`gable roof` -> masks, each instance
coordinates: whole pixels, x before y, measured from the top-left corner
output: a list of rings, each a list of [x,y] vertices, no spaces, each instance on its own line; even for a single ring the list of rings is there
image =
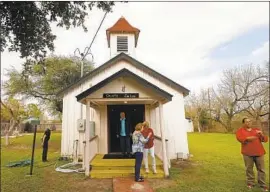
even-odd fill
[[[108,47],[110,47],[110,34],[113,33],[134,33],[135,35],[135,47],[137,47],[138,38],[139,36],[140,30],[136,28],[129,24],[129,22],[123,17],[121,17],[114,25],[106,30],[107,39],[108,43]]]
[[[87,74],[85,75],[76,82],[70,85],[57,93],[58,96],[62,95],[64,93],[75,86],[80,84],[82,83],[90,77],[95,75],[102,71],[108,67],[119,61],[124,60],[125,60],[136,67],[140,68],[145,71],[146,71],[152,75],[153,76],[159,79],[164,82],[164,83],[169,85],[173,88],[184,94],[184,96],[187,96],[188,95],[190,91],[186,88],[182,86],[170,79],[163,75],[159,73],[147,66],[133,58],[122,52],[123,53],[121,53],[109,60],[107,62],[96,68]]]
[[[88,89],[76,96],[78,102],[79,101],[92,93],[98,90],[114,80],[120,77],[130,77],[136,80],[140,85],[144,85],[146,88],[151,89],[159,95],[160,95],[165,98],[170,102],[173,96],[172,95],[149,82],[137,75],[128,70],[128,69],[125,68],[105,79],[92,87]]]

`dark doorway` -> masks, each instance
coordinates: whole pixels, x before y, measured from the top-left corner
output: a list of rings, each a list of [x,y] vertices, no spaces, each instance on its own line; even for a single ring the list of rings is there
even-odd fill
[[[110,153],[114,153],[121,152],[120,145],[120,139],[116,137],[117,129],[117,124],[119,123],[120,119],[120,112],[125,112],[126,116],[126,117],[129,121],[131,125],[131,131],[133,132],[135,129],[136,124],[140,122],[143,122],[145,118],[145,106],[143,105],[108,105],[108,149]],[[130,142],[132,143],[132,141],[130,138]]]

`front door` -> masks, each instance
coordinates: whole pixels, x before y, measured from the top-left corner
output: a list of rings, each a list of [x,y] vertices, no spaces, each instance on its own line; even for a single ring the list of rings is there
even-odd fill
[[[120,139],[116,137],[117,133],[117,124],[119,123],[120,119],[120,113],[125,111],[126,117],[130,122],[131,126],[131,129],[132,133],[135,129],[136,124],[144,121],[145,119],[145,106],[143,105],[108,105],[108,149],[110,153],[112,153],[121,152],[120,143]],[[130,142],[132,143],[132,141],[130,138]]]

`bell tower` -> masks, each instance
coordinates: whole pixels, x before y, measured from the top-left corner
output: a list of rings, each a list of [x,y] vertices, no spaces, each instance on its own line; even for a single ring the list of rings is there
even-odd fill
[[[136,54],[135,53],[138,41],[140,30],[130,25],[128,21],[123,17],[121,17],[113,26],[106,30],[106,31],[108,46],[110,49],[110,56],[111,58],[123,52],[135,58]]]

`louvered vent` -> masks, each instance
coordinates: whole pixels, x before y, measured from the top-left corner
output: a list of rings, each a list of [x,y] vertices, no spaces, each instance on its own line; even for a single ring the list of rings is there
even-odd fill
[[[117,36],[117,52],[128,52],[128,37],[126,36]]]

